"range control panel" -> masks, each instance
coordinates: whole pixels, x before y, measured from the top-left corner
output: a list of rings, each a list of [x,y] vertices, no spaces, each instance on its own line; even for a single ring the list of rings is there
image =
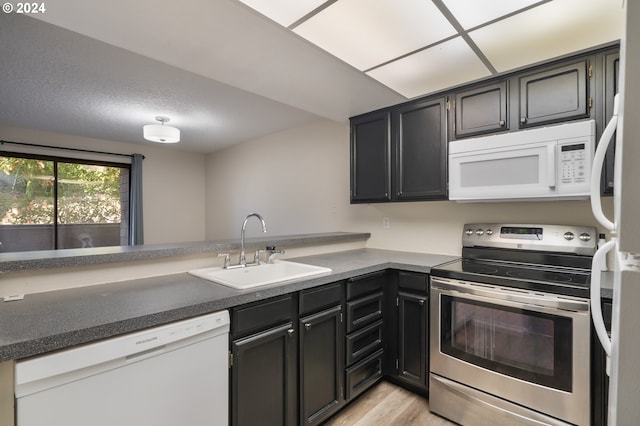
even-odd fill
[[[462,242],[463,247],[479,247],[506,248],[520,250],[530,250],[571,253],[586,255],[592,255],[596,252],[597,234],[596,228],[590,227],[555,225],[509,224],[488,224],[466,224],[463,229]]]

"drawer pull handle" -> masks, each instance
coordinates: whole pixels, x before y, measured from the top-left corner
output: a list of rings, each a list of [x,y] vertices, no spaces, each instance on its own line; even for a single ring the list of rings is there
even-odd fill
[[[423,306],[425,302],[425,301],[424,299],[420,299],[419,302],[420,305]]]
[[[306,330],[310,330],[310,329],[312,325],[311,323],[305,323],[304,326]]]
[[[287,330],[288,335],[291,336],[294,334],[294,330],[295,329],[291,328]]]

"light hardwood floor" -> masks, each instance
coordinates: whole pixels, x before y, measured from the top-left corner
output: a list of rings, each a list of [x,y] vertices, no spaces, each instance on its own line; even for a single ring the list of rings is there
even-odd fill
[[[427,399],[421,396],[412,393],[388,382],[382,381],[362,395],[345,409],[325,424],[329,426],[408,426],[412,425],[429,426],[454,426],[456,425],[434,414],[430,413]]]

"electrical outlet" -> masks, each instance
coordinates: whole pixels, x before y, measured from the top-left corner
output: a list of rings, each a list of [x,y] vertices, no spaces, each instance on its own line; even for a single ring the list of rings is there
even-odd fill
[[[390,229],[390,218],[388,217],[383,217],[382,222],[383,229]]]

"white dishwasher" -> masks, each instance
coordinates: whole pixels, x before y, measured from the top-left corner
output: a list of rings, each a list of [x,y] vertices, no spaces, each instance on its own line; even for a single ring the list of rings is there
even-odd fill
[[[228,348],[229,316],[227,310],[146,330],[17,362],[15,374],[16,416],[17,426],[173,426],[228,425]]]

